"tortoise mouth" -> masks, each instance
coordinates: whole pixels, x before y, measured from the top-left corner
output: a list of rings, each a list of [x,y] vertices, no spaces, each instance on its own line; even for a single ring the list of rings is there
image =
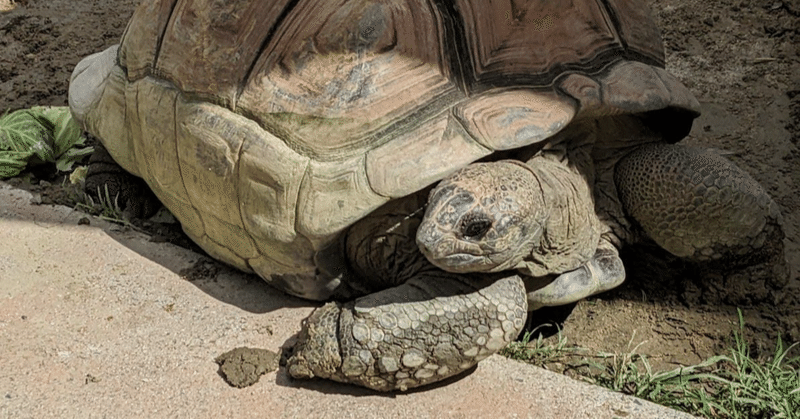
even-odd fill
[[[431,263],[439,268],[449,272],[457,273],[478,272],[487,272],[493,270],[497,265],[493,258],[493,254],[485,249],[452,238],[441,240],[430,247],[423,244],[419,247],[423,254]]]
[[[454,273],[483,272],[491,271],[496,266],[487,255],[477,255],[466,253],[456,253],[436,258],[426,255],[431,263],[440,268],[446,271]]]

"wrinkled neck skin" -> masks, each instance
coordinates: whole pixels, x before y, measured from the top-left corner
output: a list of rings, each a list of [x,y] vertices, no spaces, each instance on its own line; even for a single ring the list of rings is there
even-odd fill
[[[576,269],[588,261],[595,253],[603,229],[596,212],[591,185],[592,178],[587,179],[576,167],[570,167],[566,160],[560,161],[552,156],[537,156],[528,161],[527,165],[540,185],[548,212],[543,227],[542,237],[534,246],[532,250],[516,268],[522,273],[536,277],[567,272]]]
[[[422,253],[435,265],[449,272],[496,272],[515,268],[539,244],[550,209],[547,204],[546,195],[550,192],[543,190],[534,172],[524,164],[516,161],[506,160],[492,163],[475,163],[444,180],[431,192],[426,213],[417,232],[417,243]]]

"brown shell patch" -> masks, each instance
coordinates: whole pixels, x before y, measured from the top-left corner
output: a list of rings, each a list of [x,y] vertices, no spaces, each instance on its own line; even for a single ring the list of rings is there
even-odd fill
[[[522,147],[546,140],[566,126],[575,115],[575,107],[569,100],[557,94],[545,92],[537,92],[527,89],[489,91],[457,106],[454,112],[471,135],[479,142],[488,148],[496,150],[508,150]]]
[[[439,15],[431,12],[427,2],[409,1],[402,7],[387,3],[359,0],[344,3],[301,1],[284,21],[280,23],[246,81],[237,105],[300,152],[320,160],[335,160],[359,153],[389,140],[391,136],[375,134],[381,129],[409,118],[426,120],[441,108],[425,110],[425,105],[439,97],[451,95],[458,90],[450,78],[444,46],[440,44],[442,25]]]

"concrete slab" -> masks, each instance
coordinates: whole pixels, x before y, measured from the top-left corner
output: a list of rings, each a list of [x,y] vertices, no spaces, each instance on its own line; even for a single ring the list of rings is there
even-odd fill
[[[498,356],[489,357],[471,372],[438,386],[401,394],[383,394],[331,382],[290,380],[282,369],[263,376],[257,384],[241,390],[228,386],[219,375],[213,358],[237,346],[250,346],[276,350],[290,341],[299,330],[301,321],[315,306],[272,289],[257,277],[226,269],[206,279],[188,280],[180,273],[206,258],[183,248],[149,241],[147,236],[92,218],[90,225],[78,225],[78,220],[86,215],[62,206],[32,205],[32,195],[0,182],[0,385],[0,418],[137,418],[141,417],[240,418],[414,418],[441,417],[464,418],[494,417],[581,418],[687,418],[691,416]]]

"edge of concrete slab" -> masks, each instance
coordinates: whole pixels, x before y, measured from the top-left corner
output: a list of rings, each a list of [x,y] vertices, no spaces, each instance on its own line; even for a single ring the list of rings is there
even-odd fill
[[[339,417],[421,418],[432,417],[690,418],[690,415],[584,383],[542,369],[493,355],[472,371],[447,383],[406,393],[380,394],[364,389],[330,382],[289,380],[283,369],[264,375],[256,385],[242,389],[229,387],[220,376],[213,358],[239,345],[276,350],[290,342],[315,304],[287,296],[272,289],[257,277],[225,268],[206,276],[186,278],[185,271],[208,258],[169,244],[149,242],[149,237],[89,216],[90,225],[77,225],[86,215],[62,206],[36,205],[34,196],[0,181],[0,345],[3,349],[0,374],[0,417],[116,417]]]

